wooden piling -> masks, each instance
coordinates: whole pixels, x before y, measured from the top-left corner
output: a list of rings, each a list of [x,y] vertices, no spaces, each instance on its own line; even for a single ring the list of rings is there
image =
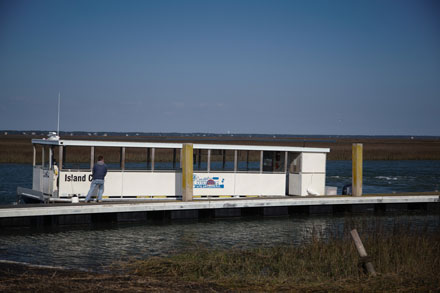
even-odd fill
[[[193,196],[193,144],[187,143],[182,145],[182,201],[191,201]]]
[[[363,173],[362,175],[363,169],[363,145],[358,143],[352,145],[352,195],[355,196],[362,196],[362,179]]]
[[[352,237],[360,257],[361,257],[361,261],[367,270],[368,273],[373,276],[376,276],[376,272],[374,268],[372,263],[368,260],[368,255],[356,229],[353,229],[350,233]]]

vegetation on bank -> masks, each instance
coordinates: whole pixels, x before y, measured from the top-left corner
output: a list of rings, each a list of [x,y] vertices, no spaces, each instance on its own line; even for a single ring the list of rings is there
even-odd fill
[[[315,237],[310,243],[297,246],[288,246],[267,248],[219,250],[199,249],[166,258],[152,258],[135,262],[130,265],[131,271],[142,277],[164,278],[176,281],[210,284],[216,287],[234,291],[294,291],[313,292],[317,291],[376,292],[424,292],[440,290],[440,233],[428,235],[422,231],[413,232],[409,229],[398,229],[389,235],[385,233],[374,233],[363,239],[364,244],[379,275],[375,278],[367,276],[359,262],[359,256],[350,238],[321,240]]]
[[[428,139],[419,139],[387,138],[380,139],[374,138],[358,140],[345,138],[341,139],[316,139],[300,140],[302,139],[288,140],[285,138],[275,138],[271,140],[263,140],[256,138],[253,139],[237,137],[223,141],[217,138],[206,138],[197,142],[206,143],[245,144],[264,145],[302,146],[309,147],[321,147],[330,148],[331,152],[327,155],[329,160],[351,160],[351,149],[352,143],[364,143],[364,160],[440,160],[440,140],[436,138]],[[38,138],[34,136],[18,135],[10,135],[6,136],[0,136],[0,163],[32,163],[33,152],[31,142],[31,138]],[[162,141],[171,142],[191,142],[191,138],[187,137],[114,137],[69,137],[69,139],[85,139],[118,140],[143,141],[158,142]],[[74,163],[89,162],[90,158],[90,148],[76,148],[75,151],[67,155],[67,161]],[[127,160],[134,162],[142,162],[146,161],[146,152],[138,149],[131,149],[127,154]],[[119,162],[119,149],[115,148],[105,151],[98,148],[95,152],[104,153],[109,162]],[[165,161],[169,161],[173,153],[169,152],[156,156],[156,161],[163,157]],[[250,154],[249,161],[259,161],[259,155]],[[37,149],[37,162],[41,161],[41,152]],[[54,156],[58,156],[57,151]]]
[[[405,228],[398,227],[388,234],[380,227],[373,227],[374,232],[361,232],[361,237],[377,273],[377,277],[370,277],[365,274],[354,246],[346,230],[343,238],[320,239],[315,237],[305,244],[273,247],[261,247],[250,249],[213,250],[206,248],[196,247],[192,250],[168,257],[156,257],[119,264],[109,273],[93,273],[55,269],[28,267],[20,265],[0,264],[0,291],[5,292],[27,291],[32,292],[45,292],[49,291],[66,292],[143,292],[147,291],[174,292],[366,292],[438,292],[440,288],[440,231],[414,230],[409,226]]]

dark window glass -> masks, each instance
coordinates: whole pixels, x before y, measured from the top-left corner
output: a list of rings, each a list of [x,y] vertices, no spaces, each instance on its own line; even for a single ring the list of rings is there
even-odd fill
[[[211,171],[234,171],[234,150],[211,150]]]
[[[200,149],[194,149],[193,152],[193,170],[196,171],[207,171],[207,164],[208,150]]]
[[[254,172],[256,171],[260,172],[260,151],[238,151],[238,171],[250,171]]]
[[[91,147],[81,147],[65,146],[63,152],[63,169],[90,169]],[[44,155],[46,156],[48,155],[47,150]]]
[[[107,166],[109,170],[120,170],[121,168],[121,149],[123,148],[117,147],[95,147],[94,158],[94,163],[96,163],[98,158],[98,156],[102,155],[104,157],[104,161]]]
[[[263,154],[263,172],[284,172],[285,152],[277,151],[264,151]]]
[[[289,173],[299,173],[301,170],[301,153],[293,152],[289,152],[288,155],[288,169]]]
[[[180,149],[157,148],[156,148],[155,150],[154,167],[155,170],[176,170],[180,168]]]
[[[151,169],[151,161],[148,163],[150,163],[148,166],[147,158],[151,157],[150,156],[149,152],[151,152],[151,150],[146,148],[126,148],[125,151],[125,169],[128,170],[147,170]]]

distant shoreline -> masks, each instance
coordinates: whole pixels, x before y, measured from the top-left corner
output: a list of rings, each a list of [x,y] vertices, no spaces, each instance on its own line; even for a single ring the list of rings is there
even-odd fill
[[[340,138],[325,136],[308,137],[278,136],[275,135],[271,137],[267,136],[252,137],[246,136],[173,136],[87,136],[65,136],[61,135],[62,139],[98,140],[117,141],[160,142],[174,142],[181,143],[185,142],[235,144],[288,146],[311,147],[330,148],[331,152],[327,155],[329,160],[351,160],[351,148],[353,143],[363,143],[364,147],[364,160],[440,160],[440,137],[435,137],[413,138],[409,137],[405,138],[399,137],[360,137]],[[31,140],[46,137],[45,135],[19,134],[9,134],[0,133],[0,163],[32,163],[32,147]]]
[[[314,139],[318,138],[327,139],[427,139],[440,140],[440,136],[434,135],[343,135],[331,134],[327,135],[323,134],[283,134],[279,133],[267,134],[245,133],[220,133],[198,132],[119,132],[97,131],[60,131],[60,136],[64,138],[73,136],[74,137],[127,137],[190,137],[194,138],[203,137],[220,138],[224,139],[233,138],[249,138],[256,139],[263,138],[300,139]],[[18,135],[22,135],[44,137],[52,130],[9,130],[0,130],[0,136],[10,135],[14,136]]]

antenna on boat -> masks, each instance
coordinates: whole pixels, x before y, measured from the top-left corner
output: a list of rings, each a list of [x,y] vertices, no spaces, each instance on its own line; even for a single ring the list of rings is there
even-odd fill
[[[60,115],[60,93],[59,91],[58,100],[58,110],[57,125],[57,135],[59,138],[59,131]]]
[[[48,137],[49,135],[48,139],[51,140],[58,140],[60,139],[59,135],[59,131],[60,113],[60,93],[59,91],[58,100],[58,107],[57,124],[57,130],[56,132],[50,131]]]

